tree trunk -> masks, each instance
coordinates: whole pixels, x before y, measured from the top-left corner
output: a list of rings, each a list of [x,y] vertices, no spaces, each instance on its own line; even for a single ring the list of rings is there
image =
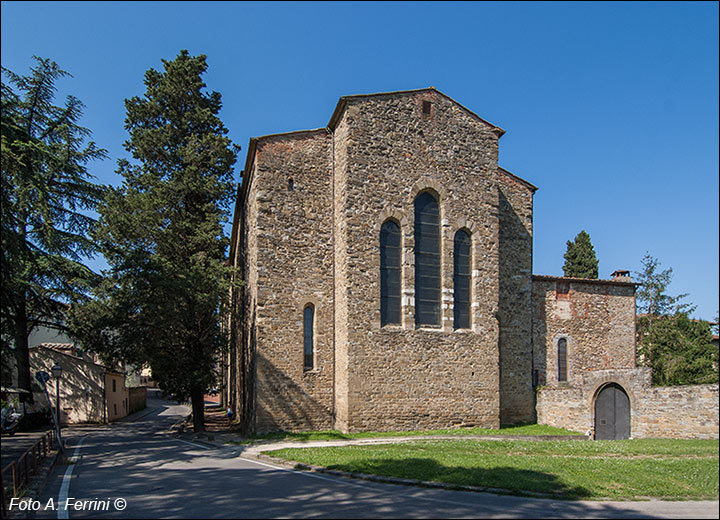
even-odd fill
[[[19,398],[20,402],[33,402],[32,384],[30,369],[28,340],[29,336],[28,325],[25,302],[21,302],[17,308],[17,313],[14,320],[15,324],[14,338],[15,348],[16,363],[18,374],[18,388],[31,393],[20,393]]]
[[[194,388],[191,392],[191,397],[193,421],[193,428],[196,433],[205,431],[204,416],[204,392],[198,388]]]

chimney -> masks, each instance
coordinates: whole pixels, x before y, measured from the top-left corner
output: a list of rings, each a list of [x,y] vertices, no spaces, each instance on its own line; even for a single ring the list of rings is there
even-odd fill
[[[629,282],[631,281],[630,272],[629,270],[615,270],[611,275],[613,281]]]

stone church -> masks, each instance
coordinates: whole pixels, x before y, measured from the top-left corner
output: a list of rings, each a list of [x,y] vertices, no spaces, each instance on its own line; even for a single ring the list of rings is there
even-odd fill
[[[326,128],[251,138],[235,209],[229,259],[244,283],[233,291],[225,325],[230,339],[222,364],[224,401],[247,432],[334,429],[349,431],[431,429],[468,426],[497,428],[502,424],[536,421],[583,431],[594,429],[598,439],[657,434],[648,426],[653,404],[648,370],[636,367],[635,334],[635,286],[624,271],[615,272],[612,280],[590,280],[532,275],[533,197],[537,187],[498,165],[498,145],[504,131],[434,88],[341,97]]]

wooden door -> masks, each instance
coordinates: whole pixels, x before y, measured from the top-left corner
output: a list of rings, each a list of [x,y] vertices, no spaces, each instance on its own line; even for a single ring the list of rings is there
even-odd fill
[[[602,388],[597,397],[595,403],[595,439],[600,440],[611,440],[626,439],[630,437],[630,402],[628,396],[621,386],[614,383],[612,383]]]

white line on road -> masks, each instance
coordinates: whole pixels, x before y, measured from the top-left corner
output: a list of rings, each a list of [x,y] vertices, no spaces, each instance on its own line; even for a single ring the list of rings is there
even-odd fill
[[[72,464],[69,465],[65,473],[59,493],[58,500],[57,519],[69,519],[69,513],[66,507],[70,482],[74,467],[77,460],[80,449],[86,437],[83,437],[75,449],[71,458]]]
[[[212,448],[202,445],[179,439],[173,439],[176,440],[178,442],[180,442],[191,445],[197,447],[207,450],[212,449]]]

